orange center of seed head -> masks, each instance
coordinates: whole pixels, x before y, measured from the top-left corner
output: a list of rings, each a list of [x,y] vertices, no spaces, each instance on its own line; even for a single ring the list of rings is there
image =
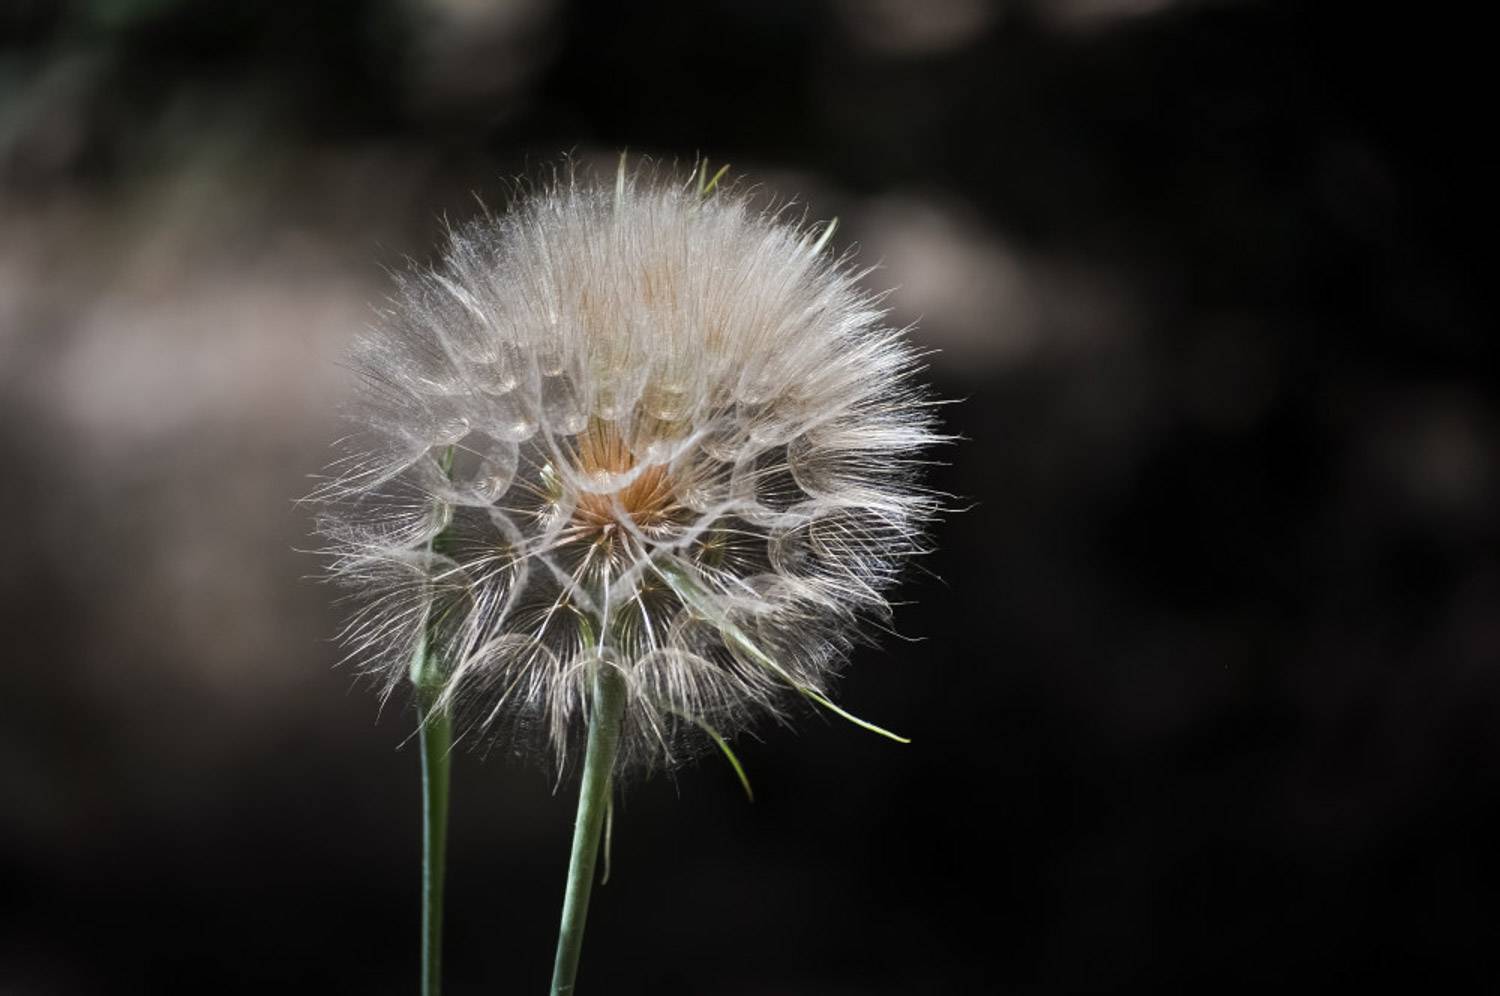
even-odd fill
[[[575,442],[575,457],[578,468],[589,476],[620,475],[635,471],[628,484],[613,493],[584,492],[579,494],[574,515],[579,521],[603,530],[628,516],[637,528],[649,528],[667,522],[676,506],[671,479],[665,464],[653,464],[637,470],[637,461],[614,425],[595,418]]]

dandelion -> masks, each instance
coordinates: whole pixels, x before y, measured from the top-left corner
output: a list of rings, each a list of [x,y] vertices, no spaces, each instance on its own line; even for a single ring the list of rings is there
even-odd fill
[[[316,495],[332,575],[361,601],[345,635],[351,657],[390,693],[411,679],[422,707],[424,748],[446,752],[449,716],[459,735],[542,753],[561,771],[583,749],[582,787],[554,992],[570,992],[611,784],[628,771],[668,768],[702,749],[724,751],[744,779],[727,742],[750,724],[808,702],[893,737],[834,705],[829,688],[852,646],[889,621],[888,591],[938,506],[918,479],[922,448],[936,440],[931,400],[914,378],[921,361],[901,331],[884,325],[880,298],[860,288],[863,273],[827,249],[834,225],[806,225],[709,175],[706,162],[685,177],[623,167],[610,184],[567,170],[511,208],[452,232],[440,265],[400,275],[397,295],[354,352],[363,395],[346,451]]]

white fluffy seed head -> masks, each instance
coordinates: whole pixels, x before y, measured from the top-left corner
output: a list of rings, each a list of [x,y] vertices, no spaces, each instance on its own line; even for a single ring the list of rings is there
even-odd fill
[[[889,616],[886,594],[938,504],[916,480],[920,451],[935,439],[931,402],[914,379],[918,358],[844,259],[824,251],[826,227],[801,225],[733,190],[703,191],[704,171],[678,178],[623,168],[612,183],[598,183],[569,170],[498,218],[485,217],[453,233],[439,265],[402,275],[394,303],[356,347],[353,362],[362,386],[356,432],[314,497],[332,578],[350,587],[361,605],[344,634],[351,657],[393,691],[410,676],[413,659],[431,654],[442,700],[468,729],[508,737],[518,747],[549,745],[560,764],[583,735],[594,668],[617,668],[627,692],[621,765],[670,765],[712,731],[727,736],[807,695],[822,696],[853,642]]]

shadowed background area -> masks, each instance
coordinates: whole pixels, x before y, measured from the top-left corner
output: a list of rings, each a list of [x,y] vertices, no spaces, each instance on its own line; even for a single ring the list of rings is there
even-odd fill
[[[312,575],[309,512],[293,503],[328,457],[349,381],[337,361],[387,289],[386,267],[432,258],[444,228],[564,151],[608,168],[620,148],[685,164],[701,151],[842,225],[836,242],[880,263],[895,322],[916,321],[955,433],[933,483],[974,506],[936,529],[937,550],[903,588],[898,638],[858,654],[840,690],[849,709],[915,738],[905,749],[818,715],[740,743],[757,801],[715,760],[630,788],[617,815],[613,881],[596,892],[580,982],[583,992],[738,996],[1262,989],[1490,974],[1499,942],[1500,476],[1492,301],[1476,253],[1493,165],[1473,156],[1489,43],[1436,15],[1224,0],[979,0],[620,4],[525,0],[341,0],[307,5],[217,0],[0,1],[0,518],[9,528],[0,580],[0,994],[413,992],[417,979],[418,768],[406,703],[377,704],[335,665],[341,609]],[[542,992],[549,976],[573,813],[573,787],[499,751],[457,763],[447,959],[450,993]]]

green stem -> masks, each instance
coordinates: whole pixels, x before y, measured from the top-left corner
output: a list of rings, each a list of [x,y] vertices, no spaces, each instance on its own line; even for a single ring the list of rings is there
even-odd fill
[[[442,936],[452,733],[451,717],[447,710],[434,706],[439,692],[434,687],[422,685],[418,687],[423,804],[421,996],[439,996],[441,987]]]
[[[441,989],[442,939],[452,740],[452,719],[448,708],[438,705],[443,687],[442,663],[435,639],[436,628],[429,614],[422,637],[411,659],[409,676],[415,689],[418,714],[423,806],[422,883],[421,996],[439,996]],[[451,476],[455,450],[448,445],[437,460],[444,474]],[[444,541],[446,529],[432,538],[425,547],[429,553]]]
[[[604,818],[609,802],[614,764],[618,748],[626,696],[623,676],[613,667],[601,662],[595,665],[592,708],[573,841],[551,992],[555,996],[572,996],[577,972]]]

